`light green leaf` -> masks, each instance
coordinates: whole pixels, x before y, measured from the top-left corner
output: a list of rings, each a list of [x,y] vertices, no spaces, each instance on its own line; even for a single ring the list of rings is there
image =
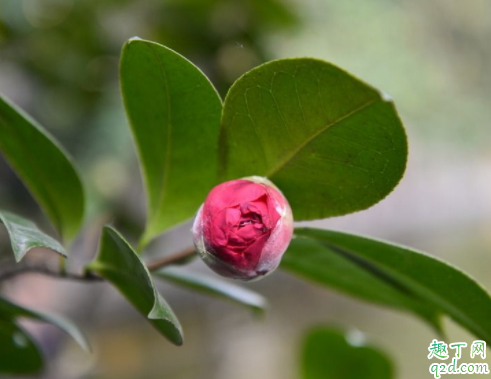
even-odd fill
[[[206,294],[232,301],[240,305],[248,307],[254,311],[264,311],[267,305],[267,301],[262,295],[243,287],[215,278],[205,275],[198,274],[181,268],[171,267],[166,267],[154,273],[156,276],[181,286]]]
[[[12,322],[0,318],[0,373],[5,374],[31,374],[39,372],[44,366],[42,356],[38,348],[30,336],[19,326]]]
[[[20,262],[27,252],[34,248],[41,247],[49,249],[65,257],[68,255],[58,241],[40,231],[34,223],[30,221],[9,212],[0,210],[0,222],[2,222],[6,228],[9,235],[16,262]]]
[[[360,339],[365,337],[359,332],[356,331],[346,334],[336,329],[327,327],[319,327],[308,333],[304,342],[302,352],[302,379],[390,379],[394,378],[394,369],[392,363],[385,353],[377,348],[367,345]]]
[[[9,320],[13,321],[20,317],[24,317],[53,324],[67,333],[86,351],[91,351],[90,346],[84,334],[79,330],[77,326],[70,321],[60,316],[48,314],[32,310],[14,303],[0,296],[0,319]]]
[[[122,52],[120,70],[121,89],[127,114],[138,150],[148,199],[148,219],[142,245],[166,230],[192,217],[210,190],[217,182],[217,148],[221,109],[221,101],[215,89],[205,75],[189,61],[175,52],[157,43],[133,38],[126,43]]]
[[[143,314],[158,331],[176,345],[183,345],[183,333],[180,323],[170,307],[157,291],[148,270],[137,254],[129,244],[117,231],[110,227],[104,227],[101,238],[98,256],[95,260],[87,265],[86,269],[96,273],[111,283]]]
[[[405,132],[392,102],[378,91],[342,70],[326,62],[308,58],[274,60],[253,69],[237,80],[225,98],[220,137],[220,169],[222,181],[255,175],[268,177],[281,189],[290,203],[296,220],[310,220],[346,214],[368,208],[388,195],[401,179],[406,166],[407,144]]]
[[[40,126],[33,120],[19,109],[0,96],[0,150],[20,178],[25,184],[64,239],[69,240],[76,235],[82,223],[84,214],[84,195],[82,185],[78,175],[68,155],[56,141]]]
[[[295,233],[298,239],[309,239],[316,242],[319,247],[314,254],[307,250],[301,251],[293,243],[293,249],[288,251],[285,255],[286,261],[284,267],[289,269],[309,278],[322,281],[319,269],[312,275],[305,262],[309,261],[311,266],[317,265],[326,269],[325,278],[331,274],[323,262],[325,256],[332,255],[337,255],[356,264],[378,279],[382,280],[410,296],[420,300],[430,306],[438,312],[446,314],[479,338],[491,343],[491,297],[476,281],[458,269],[436,258],[408,248],[386,242],[339,232],[317,229],[302,228],[296,229]]]

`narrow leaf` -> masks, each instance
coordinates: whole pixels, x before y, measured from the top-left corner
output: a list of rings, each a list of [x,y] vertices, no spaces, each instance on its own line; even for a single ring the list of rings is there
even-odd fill
[[[33,120],[12,104],[0,96],[0,150],[20,178],[25,184],[64,239],[69,240],[75,236],[79,229],[83,220],[84,210],[84,197],[82,185],[78,175],[68,155],[54,139]]]
[[[0,318],[0,373],[5,374],[31,374],[38,373],[44,366],[41,353],[31,337],[19,326],[12,322]]]
[[[218,279],[179,268],[173,267],[166,267],[154,273],[156,276],[181,286],[206,294],[232,301],[240,305],[248,307],[254,311],[264,311],[267,305],[267,301],[262,295],[243,287]]]
[[[159,294],[154,286],[152,279],[148,270],[137,254],[129,244],[117,231],[110,227],[104,227],[102,235],[97,259],[87,265],[87,270],[93,271],[111,283],[143,314],[158,331],[176,345],[183,345],[183,333],[179,321],[168,304]]]
[[[66,252],[58,241],[40,231],[34,223],[12,213],[0,210],[0,220],[4,225],[9,235],[16,262],[20,262],[23,257],[32,249],[40,247],[49,249],[65,257],[67,256]]]
[[[394,369],[392,363],[385,353],[377,348],[365,344],[360,340],[364,336],[359,332],[355,331],[351,333],[346,334],[336,329],[325,327],[319,327],[308,333],[304,342],[302,352],[302,379],[390,379],[394,378]]]
[[[378,91],[342,70],[326,62],[308,58],[274,60],[250,71],[236,81],[226,96],[221,127],[220,146],[221,180],[227,180],[256,175],[268,177],[281,189],[290,202],[296,220],[309,220],[341,215],[368,208],[388,195],[398,183],[405,171],[407,152],[406,136],[393,104]]]
[[[446,314],[481,339],[491,343],[491,297],[476,281],[460,270],[436,258],[408,248],[386,242],[339,232],[316,229],[303,228],[295,230],[296,235],[315,240],[324,247],[324,251],[318,251],[319,255],[337,254],[343,256],[364,268],[373,275],[383,279],[404,291],[421,299],[438,311]],[[297,260],[301,259],[294,251],[293,255],[297,255]]]
[[[121,88],[126,111],[138,150],[148,199],[148,217],[145,235],[142,241],[143,245],[162,232],[192,217],[210,189],[216,184],[218,135],[221,113],[221,101],[216,91],[206,76],[193,64],[177,53],[157,43],[134,38],[128,41],[123,48],[120,67]]]
[[[74,323],[60,316],[48,314],[32,310],[14,303],[0,296],[0,318],[12,320],[15,320],[20,317],[24,317],[53,324],[64,331],[69,335],[86,351],[91,351],[90,346],[85,336]]]

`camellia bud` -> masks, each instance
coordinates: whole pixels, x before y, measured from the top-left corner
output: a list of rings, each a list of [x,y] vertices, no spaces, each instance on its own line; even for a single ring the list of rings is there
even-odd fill
[[[203,261],[212,269],[221,275],[237,279],[248,280],[256,279],[266,275],[276,269],[292,237],[293,229],[293,219],[291,209],[285,197],[269,180],[261,177],[252,177],[243,179],[225,182],[213,188],[208,195],[204,203],[199,210],[193,226],[193,235],[196,248]]]

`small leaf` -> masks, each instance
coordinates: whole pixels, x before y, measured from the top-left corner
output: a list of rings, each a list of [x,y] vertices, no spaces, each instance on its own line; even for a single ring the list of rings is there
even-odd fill
[[[68,155],[50,135],[19,109],[0,96],[0,150],[20,178],[25,184],[64,239],[69,240],[75,236],[82,224],[84,213],[84,195],[82,185],[78,175]]]
[[[144,245],[157,235],[193,216],[211,188],[217,183],[217,147],[222,104],[218,94],[206,76],[193,64],[177,53],[157,43],[133,38],[126,43],[122,52],[120,70],[121,89],[127,114],[138,150],[147,193],[148,215],[146,231],[141,244]]]
[[[301,238],[306,238],[316,241],[322,248],[317,251],[315,255],[309,257],[321,266],[323,256],[335,254],[355,263],[372,275],[385,281],[409,295],[420,299],[438,312],[445,313],[479,338],[491,343],[491,297],[476,281],[458,269],[440,260],[411,249],[381,241],[339,232],[317,229],[302,228],[296,229],[295,234]],[[284,255],[290,262],[290,269],[296,270],[292,260],[299,262],[309,259],[308,251],[304,251],[302,256],[295,248]],[[304,270],[303,275],[309,274]]]
[[[145,316],[156,329],[176,345],[183,345],[183,333],[180,323],[170,307],[156,290],[149,272],[137,254],[124,238],[115,230],[110,227],[104,227],[101,238],[99,253],[96,260],[87,265],[86,269],[96,273],[111,283]]]
[[[5,374],[31,374],[38,373],[44,366],[42,356],[38,348],[30,336],[19,326],[12,322],[0,318],[0,373]]]
[[[222,181],[255,175],[268,177],[281,189],[290,203],[296,220],[310,220],[342,215],[368,208],[388,195],[401,179],[405,170],[407,153],[406,135],[393,103],[376,90],[342,70],[326,62],[308,58],[274,60],[250,71],[237,80],[225,98],[220,137],[220,169]]]
[[[335,329],[326,327],[320,327],[311,331],[307,336],[303,344],[302,357],[302,379],[390,379],[394,378],[394,369],[391,361],[386,354],[377,348],[358,343],[362,341],[352,341],[350,340],[364,336],[357,332],[353,332],[347,335]]]
[[[69,335],[86,351],[91,351],[90,346],[84,334],[79,330],[77,326],[70,321],[62,317],[32,310],[14,303],[0,296],[0,319],[5,319],[14,321],[20,317],[24,317],[53,324],[64,331]]]
[[[243,287],[205,275],[202,275],[175,267],[167,267],[153,273],[158,277],[179,285],[206,294],[232,301],[240,305],[248,307],[255,311],[263,312],[267,305],[267,301],[262,295]]]
[[[0,222],[2,222],[6,228],[10,238],[12,248],[17,262],[20,262],[23,257],[32,249],[39,247],[47,248],[65,257],[67,256],[66,252],[58,241],[40,231],[34,223],[30,221],[9,212],[3,211],[0,210]]]

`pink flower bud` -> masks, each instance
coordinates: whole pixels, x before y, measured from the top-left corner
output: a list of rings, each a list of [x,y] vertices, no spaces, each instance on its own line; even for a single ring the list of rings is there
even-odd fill
[[[248,280],[256,279],[271,273],[279,264],[282,256],[289,244],[293,231],[293,219],[291,209],[285,197],[269,180],[259,177],[252,177],[243,179],[225,182],[213,188],[200,208],[196,217],[193,227],[193,235],[196,248],[203,261],[212,269],[221,275],[237,279]]]

